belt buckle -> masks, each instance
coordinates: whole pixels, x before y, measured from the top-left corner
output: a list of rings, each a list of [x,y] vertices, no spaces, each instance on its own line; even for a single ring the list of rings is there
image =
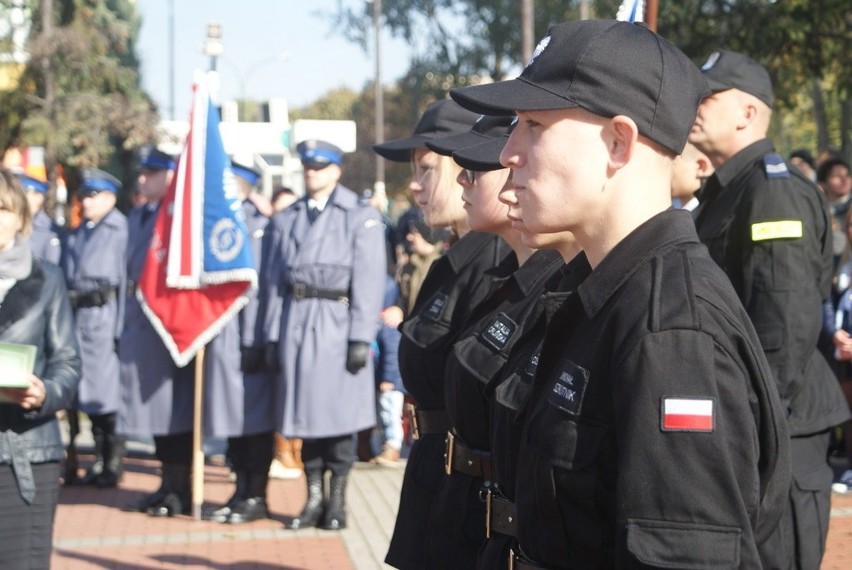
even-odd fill
[[[452,475],[453,469],[453,455],[454,449],[455,437],[452,431],[448,431],[445,442],[446,442],[446,449],[444,458],[445,462],[445,473],[448,475]]]
[[[409,424],[412,438],[419,441],[421,433],[420,435],[419,423],[417,417],[417,410],[415,405],[410,403],[405,403],[405,411],[409,418]]]
[[[297,300],[304,300],[307,287],[304,283],[295,283],[292,287],[293,297]]]

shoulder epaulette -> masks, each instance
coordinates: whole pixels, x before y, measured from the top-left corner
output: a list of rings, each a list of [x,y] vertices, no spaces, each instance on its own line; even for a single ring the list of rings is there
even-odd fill
[[[787,178],[791,175],[782,156],[777,153],[773,152],[766,154],[763,158],[764,168],[767,178]]]

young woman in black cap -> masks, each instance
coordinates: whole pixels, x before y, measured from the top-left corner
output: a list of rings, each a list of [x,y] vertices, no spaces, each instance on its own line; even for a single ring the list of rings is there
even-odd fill
[[[445,476],[433,505],[428,532],[430,567],[469,569],[476,567],[486,534],[486,505],[482,499],[484,491],[492,487],[495,477],[490,436],[490,388],[499,376],[521,334],[524,323],[536,305],[547,284],[558,279],[565,260],[555,248],[565,249],[567,259],[575,253],[573,236],[567,232],[551,233],[532,247],[525,241],[523,233],[507,216],[508,208],[499,196],[512,190],[511,171],[500,164],[499,156],[514,118],[506,117],[482,117],[468,133],[427,142],[427,146],[440,154],[449,155],[464,169],[458,179],[464,188],[462,196],[469,226],[474,230],[499,235],[513,248],[498,266],[488,271],[495,282],[490,295],[474,309],[467,323],[458,335],[444,369],[447,410],[452,426],[447,434],[445,452]]]
[[[426,141],[436,137],[467,132],[477,116],[464,110],[452,101],[442,99],[427,109],[410,137],[373,146],[376,152],[389,160],[413,163],[413,176],[409,188],[428,225],[435,227],[451,226],[459,237],[446,255],[435,262],[423,283],[413,309],[401,326],[402,336],[399,353],[400,370],[405,388],[417,404],[411,411],[413,433],[416,438],[406,466],[398,515],[386,562],[398,568],[430,568],[428,522],[435,495],[443,477],[444,440],[450,424],[445,405],[444,388],[444,367],[448,351],[456,335],[466,324],[474,307],[488,295],[493,285],[487,270],[497,265],[508,252],[506,244],[497,236],[468,231],[462,199],[462,187],[455,181],[461,169],[453,161],[426,148]]]

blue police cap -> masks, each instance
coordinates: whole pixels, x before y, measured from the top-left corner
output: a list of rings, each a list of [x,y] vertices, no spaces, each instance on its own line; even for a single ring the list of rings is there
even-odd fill
[[[309,167],[322,168],[331,164],[342,165],[343,151],[338,147],[325,141],[313,139],[309,139],[299,143],[296,148],[301,160],[302,164]]]
[[[121,186],[121,181],[114,176],[102,170],[91,168],[82,169],[81,176],[81,185],[80,189],[81,193],[107,191],[115,194]]]
[[[235,176],[237,176],[247,181],[251,186],[255,186],[258,182],[261,176],[261,174],[255,170],[247,166],[231,161],[231,168]]]
[[[49,185],[47,181],[32,176],[22,171],[15,171],[14,174],[18,179],[22,187],[26,191],[32,191],[40,193],[45,193],[48,191]]]
[[[146,170],[170,170],[175,168],[175,161],[172,156],[154,147],[145,147],[140,153],[139,168]]]

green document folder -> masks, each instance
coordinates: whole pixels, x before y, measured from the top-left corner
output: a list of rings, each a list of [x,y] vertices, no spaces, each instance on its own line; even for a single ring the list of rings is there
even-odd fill
[[[4,342],[0,342],[0,387],[11,388],[26,388],[30,386],[29,375],[33,372],[37,353],[37,347],[33,345]]]

